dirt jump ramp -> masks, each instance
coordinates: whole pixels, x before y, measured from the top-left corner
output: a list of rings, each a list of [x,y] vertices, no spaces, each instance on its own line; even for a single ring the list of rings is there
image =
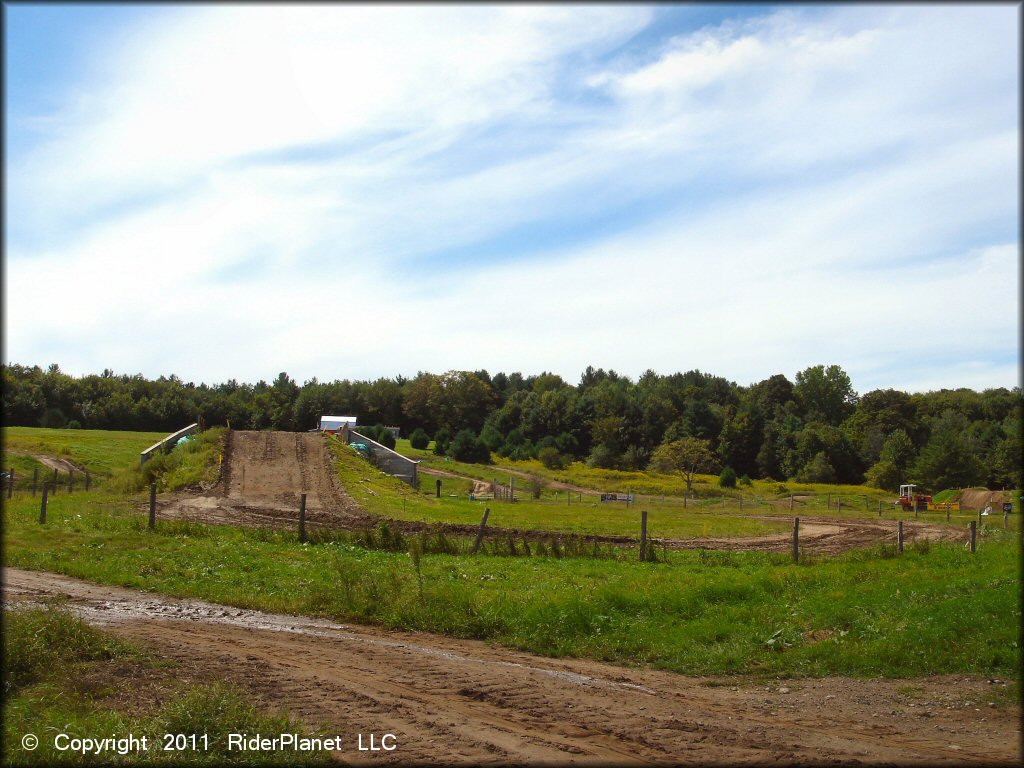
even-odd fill
[[[309,523],[348,527],[373,520],[339,485],[329,452],[320,433],[261,431],[229,431],[226,438],[221,478],[209,491],[200,494],[186,493],[172,494],[168,501],[157,505],[161,516],[185,518],[220,524],[291,525],[298,516],[301,495],[306,494],[306,516]]]

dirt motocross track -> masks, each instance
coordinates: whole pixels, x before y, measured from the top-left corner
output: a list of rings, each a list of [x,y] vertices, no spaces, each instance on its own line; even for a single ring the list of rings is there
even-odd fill
[[[378,519],[369,514],[340,487],[324,438],[318,433],[230,431],[227,437],[221,478],[213,487],[202,493],[175,493],[158,503],[159,516],[185,518],[207,523],[296,528],[300,493],[307,494],[306,517],[308,528],[356,529],[374,525]],[[830,554],[883,542],[895,543],[896,525],[892,520],[851,520],[828,517],[800,517],[800,548],[806,553]],[[789,551],[792,542],[790,533],[741,538],[654,539],[654,545],[671,549],[699,549]],[[905,540],[966,541],[968,532],[928,522],[904,521]],[[548,531],[528,531],[487,527],[486,537],[513,535],[531,539],[547,539],[555,535]],[[579,535],[582,540],[635,547],[637,539],[625,536]],[[443,529],[457,535],[476,535],[476,525],[446,524]],[[398,520],[393,526],[405,532],[420,530],[422,523]],[[769,515],[758,519],[791,521],[793,516]],[[571,534],[558,534],[565,539]]]
[[[989,707],[987,703],[1005,681],[946,677],[898,681],[833,678],[790,681],[698,678],[658,671],[627,669],[592,661],[543,658],[474,641],[337,624],[325,620],[271,614],[90,584],[55,574],[4,569],[4,603],[35,602],[63,594],[68,609],[122,637],[135,640],[175,660],[193,677],[229,678],[267,705],[285,707],[308,728],[341,737],[343,747],[333,756],[347,762],[505,764],[561,763],[666,764],[1020,764],[1020,713],[1012,706]],[[393,734],[396,747],[392,752],[360,753],[357,738]]]

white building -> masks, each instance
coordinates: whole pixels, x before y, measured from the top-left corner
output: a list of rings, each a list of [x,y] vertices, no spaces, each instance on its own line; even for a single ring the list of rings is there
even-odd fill
[[[357,424],[357,418],[354,416],[334,416],[322,415],[320,421],[320,431],[332,434],[341,430],[346,425],[353,429]]]

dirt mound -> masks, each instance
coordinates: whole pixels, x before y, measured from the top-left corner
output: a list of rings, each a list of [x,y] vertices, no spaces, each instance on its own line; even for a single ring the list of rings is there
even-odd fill
[[[961,508],[968,509],[983,509],[987,506],[991,506],[995,510],[1001,510],[1001,506],[1004,501],[1008,500],[1007,495],[1004,491],[991,491],[987,489],[973,488],[963,490],[958,494]]]
[[[306,518],[311,525],[332,525],[337,528],[365,524],[373,519],[339,486],[334,468],[322,436],[318,433],[232,431],[227,434],[221,479],[205,494],[176,493],[157,506],[161,516],[178,517],[219,524],[266,525],[290,525],[298,518],[301,493],[306,495]]]

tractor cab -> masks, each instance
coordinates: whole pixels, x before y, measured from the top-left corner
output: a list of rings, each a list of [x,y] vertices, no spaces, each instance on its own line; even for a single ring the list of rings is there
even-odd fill
[[[905,484],[900,486],[898,504],[906,511],[912,510],[916,507],[922,509],[927,509],[932,500],[931,495],[925,495],[920,493],[916,493],[916,485],[912,484]]]

